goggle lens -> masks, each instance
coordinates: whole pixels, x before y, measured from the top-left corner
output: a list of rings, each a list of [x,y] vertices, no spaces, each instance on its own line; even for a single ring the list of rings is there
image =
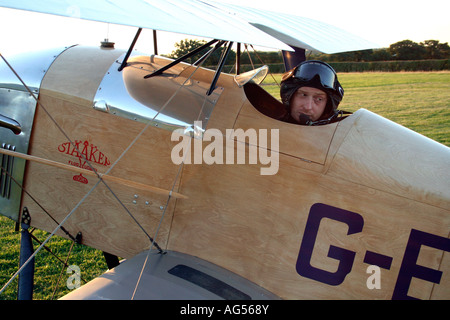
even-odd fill
[[[336,77],[335,73],[327,66],[323,64],[319,63],[311,62],[312,63],[303,64],[298,67],[295,71],[293,75],[296,78],[303,81],[309,81],[313,79],[317,75],[319,76],[322,86],[329,89],[334,89]]]

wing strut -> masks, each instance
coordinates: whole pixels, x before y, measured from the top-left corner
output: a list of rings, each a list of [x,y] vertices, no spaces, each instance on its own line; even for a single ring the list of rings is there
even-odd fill
[[[236,67],[235,72],[236,70],[236,75],[239,75],[240,73],[241,56],[241,43],[237,43],[236,61]]]
[[[157,31],[155,30],[153,30],[153,37],[154,53],[156,55],[158,55],[157,37]]]
[[[226,42],[215,39],[207,43],[179,58],[175,60],[169,64],[163,67],[148,75],[144,76],[144,80],[156,76],[161,75],[165,71],[177,64],[196,54],[201,51],[215,43],[218,42],[213,50],[214,52]],[[219,62],[219,64],[212,82],[211,85],[206,94],[209,96],[215,90],[217,82],[226,60],[231,49],[233,45],[233,41],[229,41],[227,49],[223,52]],[[205,55],[193,64],[198,65],[202,61],[209,55]],[[126,63],[125,59],[123,63]],[[119,67],[119,71],[121,70]]]
[[[142,28],[139,28],[131,44],[129,49],[128,50],[124,59],[118,70],[119,72],[122,71],[127,64],[128,59],[139,37],[142,30]]]
[[[216,70],[214,78],[208,91],[207,92],[207,96],[211,95],[211,93],[215,90],[218,79],[225,63],[227,57],[230,51],[233,44],[234,43],[230,41],[227,48],[223,53],[221,57],[221,59],[218,66],[218,69]]]
[[[195,66],[201,65],[203,61],[209,57],[224,44],[227,42],[223,40],[222,40],[218,42],[212,50],[213,51],[209,51],[203,55],[203,56],[193,63],[194,67]]]
[[[306,53],[305,49],[299,48],[294,46],[290,46],[296,51],[292,52],[282,50],[283,61],[285,65],[285,70],[286,72],[292,69],[298,65],[300,63],[306,60]]]
[[[145,76],[144,75],[144,79],[147,79],[161,74],[175,65],[179,63],[196,54],[206,48],[218,41],[219,40],[215,39],[194,50],[179,58],[175,60],[171,63],[159,69],[152,73]]]

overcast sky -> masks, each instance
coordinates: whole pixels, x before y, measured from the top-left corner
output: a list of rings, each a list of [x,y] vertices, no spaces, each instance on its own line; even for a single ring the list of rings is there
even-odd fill
[[[448,14],[450,7],[450,0],[430,0],[424,1],[408,0],[378,0],[373,2],[357,0],[321,0],[319,6],[317,1],[281,0],[220,0],[225,2],[294,14],[325,22],[386,47],[393,43],[407,39],[417,42],[433,39],[442,42],[450,42],[450,20]],[[113,25],[76,19],[53,16],[10,9],[0,8],[0,52],[5,55],[20,51],[75,44],[98,45],[105,37],[116,43],[116,47],[127,48],[136,32],[136,28]],[[189,36],[160,32],[158,38],[159,53],[171,53],[174,43]],[[152,52],[152,30],[144,30],[136,48],[143,51]]]

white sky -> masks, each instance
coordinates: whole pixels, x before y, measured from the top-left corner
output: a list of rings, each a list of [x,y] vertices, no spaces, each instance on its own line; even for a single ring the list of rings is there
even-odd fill
[[[371,2],[358,0],[321,0],[320,2],[295,0],[220,0],[225,2],[294,14],[322,21],[348,31],[387,48],[392,43],[407,39],[417,42],[433,39],[443,43],[450,42],[450,21],[449,17],[450,1],[446,0],[429,0],[425,1],[409,0],[380,0]],[[6,56],[13,53],[33,49],[81,44],[97,46],[106,37],[115,42],[117,48],[127,48],[131,42],[137,29],[129,27],[120,26],[69,18],[60,17],[9,9],[0,8],[0,52]],[[171,53],[174,43],[189,36],[158,32],[158,45],[159,53]],[[153,52],[152,37],[152,30],[144,30],[135,48],[147,52]],[[278,7],[273,6],[278,3]]]

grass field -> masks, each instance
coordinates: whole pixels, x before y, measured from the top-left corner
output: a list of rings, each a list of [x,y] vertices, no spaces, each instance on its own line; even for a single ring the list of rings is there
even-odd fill
[[[417,132],[450,147],[450,72],[403,72],[387,73],[383,72],[367,73],[342,73],[338,75],[339,80],[345,91],[344,99],[338,108],[353,112],[361,108],[367,109]],[[279,89],[277,84],[281,80],[281,75],[274,75],[275,80],[269,74],[264,81],[267,91],[279,98]]]
[[[36,256],[35,263],[34,294],[32,299],[41,300],[47,300],[56,299],[68,293],[69,291],[66,285],[67,280],[70,275],[66,273],[67,268],[64,268],[64,263],[68,255],[72,242],[54,235],[46,245],[53,254],[43,248]],[[15,223],[6,217],[0,216],[0,288],[5,285],[18,269],[19,263],[20,241],[20,232],[15,232]],[[81,271],[81,283],[83,284],[106,271],[107,267],[102,252],[85,246],[75,244],[67,264],[79,266]],[[17,299],[17,290],[18,282],[17,277],[6,289],[0,296],[0,300],[13,300]],[[33,235],[42,242],[47,238],[48,233],[40,230],[34,230]],[[39,243],[33,241],[34,249],[38,248]],[[59,285],[57,286],[58,279],[62,272],[62,276]]]
[[[412,72],[410,73],[357,73],[339,74],[339,79],[345,90],[345,96],[340,108],[344,110],[355,111],[361,108],[365,108],[450,147],[450,72]],[[34,299],[57,299],[68,292],[65,284],[69,275],[61,262],[47,251],[43,250],[37,255],[36,262],[35,287]],[[18,269],[18,256],[20,245],[20,234],[14,231],[14,222],[0,216],[0,287],[2,287]],[[102,253],[96,250],[80,245],[75,245],[68,263],[78,265],[82,273],[82,280],[88,281],[107,270]],[[64,261],[67,256],[71,242],[55,236],[48,242],[48,247]],[[269,75],[264,82],[265,88],[275,96],[279,98],[279,89],[276,83],[280,82],[281,75],[274,75],[275,80]],[[17,299],[17,279],[0,295],[0,300]],[[34,231],[35,236],[42,241],[46,238],[47,233],[39,231]],[[62,277],[58,291],[53,297],[54,287],[62,271]]]

